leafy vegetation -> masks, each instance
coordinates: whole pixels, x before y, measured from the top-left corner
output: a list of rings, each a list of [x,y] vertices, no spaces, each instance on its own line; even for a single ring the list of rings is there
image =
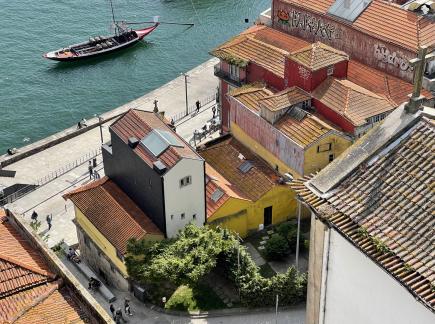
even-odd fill
[[[271,236],[271,238],[266,242],[265,247],[266,255],[269,260],[281,260],[288,254],[289,250],[289,244],[286,239],[285,237],[284,237],[280,234],[275,234]]]
[[[165,305],[166,309],[186,311],[205,310],[220,309],[225,308],[225,305],[213,291],[211,288],[201,284],[193,288],[183,285],[179,286],[178,288],[169,299]]]
[[[288,273],[276,275],[270,278],[263,277],[259,269],[254,263],[250,256],[234,235],[223,229],[213,229],[206,227],[199,228],[189,223],[176,239],[159,242],[130,241],[128,245],[129,256],[125,259],[129,275],[135,280],[143,284],[152,284],[169,281],[175,285],[187,287],[178,292],[170,299],[174,298],[168,307],[194,309],[203,307],[195,296],[196,291],[201,291],[201,281],[205,275],[216,268],[223,269],[227,278],[237,286],[240,291],[241,301],[245,306],[258,306],[273,305],[277,293],[283,305],[296,303],[304,300],[306,289],[306,275],[298,273],[294,268],[289,268]],[[200,294],[205,295],[204,289]]]

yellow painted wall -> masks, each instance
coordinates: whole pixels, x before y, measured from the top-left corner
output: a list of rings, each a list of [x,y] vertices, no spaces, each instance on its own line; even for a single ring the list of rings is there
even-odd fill
[[[274,155],[261,145],[249,136],[235,123],[231,123],[231,132],[234,137],[244,145],[254,152],[263,159],[273,168],[278,165],[280,174],[289,173],[295,178],[303,176],[288,166]]]
[[[238,233],[241,237],[245,237],[252,231],[258,230],[259,225],[264,223],[264,209],[272,205],[272,223],[277,224],[285,221],[291,218],[295,218],[297,214],[297,206],[294,191],[287,186],[275,186],[267,193],[255,202],[231,198],[216,211],[207,221],[212,226],[218,226],[229,229]],[[225,220],[221,223],[213,223],[218,220]]]
[[[309,174],[320,170],[330,163],[329,160],[329,155],[333,154],[335,159],[345,150],[352,144],[351,140],[335,134],[330,134],[330,135],[322,139],[306,149],[304,156],[304,174]],[[327,144],[332,142],[332,148],[330,151],[320,152],[316,152],[319,145]]]
[[[124,263],[117,256],[116,249],[103,235],[86,217],[76,206],[75,208],[76,220],[80,226],[87,235],[111,261],[126,278],[128,276],[126,267]],[[145,238],[147,240],[154,240],[154,241],[163,239],[162,235],[147,234]]]

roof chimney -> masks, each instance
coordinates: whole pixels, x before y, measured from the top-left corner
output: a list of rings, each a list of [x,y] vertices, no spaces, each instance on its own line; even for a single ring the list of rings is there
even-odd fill
[[[139,140],[135,137],[130,137],[128,140],[128,144],[130,148],[134,149],[139,144]]]

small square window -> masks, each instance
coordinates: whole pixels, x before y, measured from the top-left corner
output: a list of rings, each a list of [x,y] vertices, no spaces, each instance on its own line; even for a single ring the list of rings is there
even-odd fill
[[[327,76],[329,76],[333,75],[334,71],[334,66],[332,65],[328,67],[327,70]]]
[[[180,187],[183,187],[191,184],[192,182],[191,176],[187,176],[181,179],[180,180]]]
[[[196,214],[192,214],[194,215],[192,216],[195,221],[196,218]]]
[[[185,213],[182,213],[181,215],[181,219],[185,219]]]
[[[334,156],[335,155],[331,154],[329,156],[329,162],[332,162],[334,158]]]

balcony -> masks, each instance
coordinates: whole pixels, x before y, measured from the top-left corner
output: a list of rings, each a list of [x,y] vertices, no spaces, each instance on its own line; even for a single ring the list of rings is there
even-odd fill
[[[221,69],[220,64],[221,63],[219,63],[214,66],[214,75],[219,78],[237,87],[239,87],[245,84],[246,84],[246,76],[245,78],[241,78],[240,76],[233,75],[228,72]]]

